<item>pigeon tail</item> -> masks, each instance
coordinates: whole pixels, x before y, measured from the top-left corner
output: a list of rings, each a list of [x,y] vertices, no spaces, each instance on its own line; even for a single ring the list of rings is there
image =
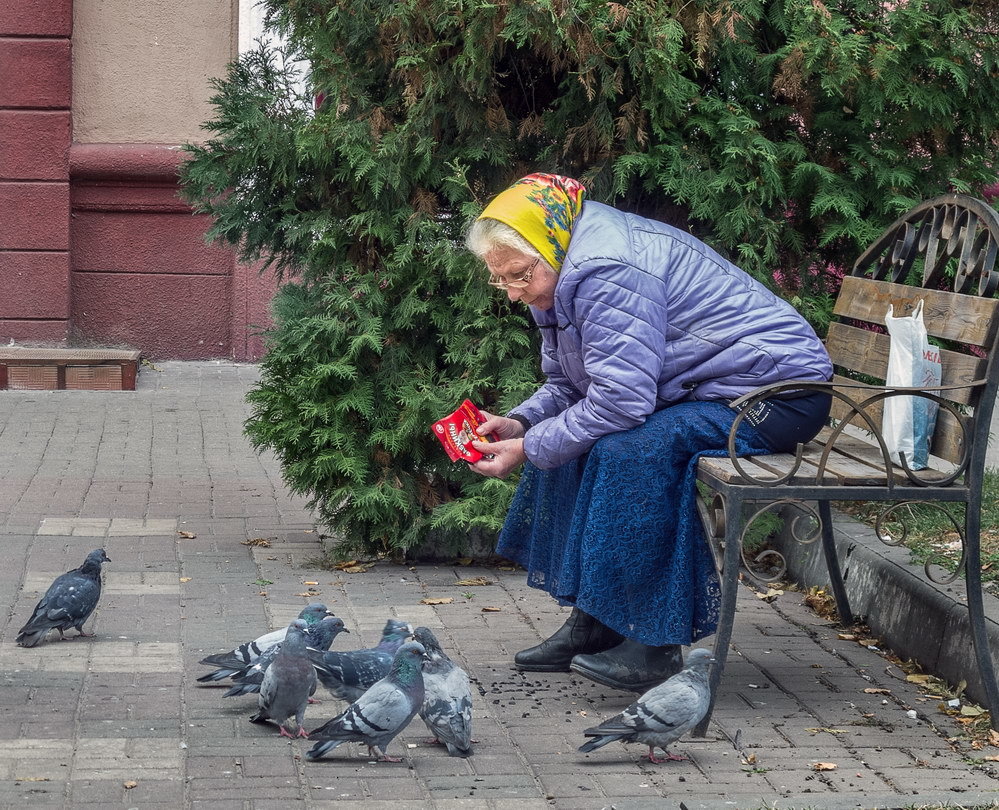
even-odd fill
[[[629,735],[623,734],[601,735],[600,736],[592,735],[587,732],[583,732],[588,736],[593,736],[593,740],[592,738],[577,749],[581,752],[588,753],[615,741],[622,740]]]

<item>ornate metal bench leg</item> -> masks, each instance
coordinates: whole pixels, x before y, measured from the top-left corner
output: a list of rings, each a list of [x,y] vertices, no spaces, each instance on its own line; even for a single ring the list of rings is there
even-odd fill
[[[732,632],[735,613],[741,554],[741,534],[743,503],[742,499],[729,493],[725,500],[725,525],[723,566],[721,574],[721,607],[713,654],[716,660],[711,669],[710,678],[711,699],[707,713],[691,734],[696,737],[704,737],[713,711],[724,667]]]
[[[989,648],[984,612],[981,582],[980,539],[980,511],[969,503],[965,522],[966,532],[966,559],[965,570],[969,616],[976,658],[993,729],[999,730],[999,688]]]
[[[853,618],[848,599],[836,549],[830,503],[826,501],[819,501],[819,514],[822,525],[821,530],[823,549],[837,610],[841,623],[849,625],[853,623]]]

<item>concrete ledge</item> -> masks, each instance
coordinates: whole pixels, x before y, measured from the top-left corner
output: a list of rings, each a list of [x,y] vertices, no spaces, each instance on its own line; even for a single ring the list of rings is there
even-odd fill
[[[915,660],[927,671],[953,684],[966,681],[968,695],[975,701],[984,702],[984,693],[974,654],[963,577],[945,586],[927,580],[922,566],[911,563],[908,548],[888,546],[878,540],[873,529],[834,510],[834,533],[848,597],[854,617],[865,621],[886,646],[902,658]],[[795,542],[785,531],[773,544],[785,556],[788,566],[788,578],[806,587],[830,585],[820,541],[805,545]],[[986,624],[993,664],[999,668],[999,601],[989,593],[984,593]]]

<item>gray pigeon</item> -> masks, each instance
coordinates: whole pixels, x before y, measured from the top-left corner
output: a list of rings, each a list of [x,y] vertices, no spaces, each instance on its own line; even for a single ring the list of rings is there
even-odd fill
[[[316,669],[319,680],[327,690],[337,698],[349,702],[356,700],[370,687],[389,673],[396,652],[413,633],[412,625],[399,620],[391,619],[386,622],[380,643],[375,648],[347,651],[309,652],[309,656]]]
[[[61,639],[65,640],[64,631],[72,627],[82,636],[94,635],[83,632],[83,625],[96,608],[101,594],[101,567],[104,562],[111,562],[104,550],[100,548],[90,552],[81,566],[57,577],[36,605],[31,617],[18,633],[16,641],[21,647],[34,647],[53,629],[58,630]]]
[[[445,654],[433,633],[427,627],[417,627],[413,638],[424,646],[429,660],[425,663],[423,669],[425,689],[425,699],[418,713],[435,739],[445,745],[450,756],[468,757],[472,754],[471,719],[471,689],[468,675]]]
[[[422,666],[426,658],[424,647],[419,642],[407,642],[402,645],[396,653],[388,675],[374,684],[343,712],[312,732],[310,738],[319,740],[305,755],[308,760],[316,760],[342,743],[351,741],[367,744],[370,755],[378,754],[379,761],[398,762],[402,760],[387,755],[386,747],[410,722],[423,703],[425,693]]]
[[[251,664],[230,676],[235,684],[223,694],[223,698],[245,695],[259,692],[265,673],[283,646],[281,641],[266,650]],[[334,616],[328,616],[306,631],[306,642],[309,649],[328,651],[335,637],[342,632],[349,633],[341,619]]]
[[[243,643],[229,652],[207,656],[200,661],[201,664],[218,667],[218,669],[198,678],[197,681],[203,683],[220,681],[230,677],[252,663],[268,649],[284,639],[286,627],[265,634],[251,641]],[[331,613],[324,604],[316,602],[310,604],[300,612],[298,618],[304,620],[309,628]]]
[[[285,725],[289,717],[295,716],[297,727],[297,737],[309,737],[304,727],[304,714],[309,698],[317,689],[317,678],[313,667],[306,656],[306,622],[297,618],[289,626],[280,650],[266,671],[260,689],[257,712],[249,721],[256,723],[273,720],[279,724],[281,736],[294,737]]]
[[[584,731],[584,736],[594,738],[580,746],[579,751],[590,752],[618,739],[624,743],[638,742],[649,746],[648,760],[656,764],[670,760],[682,760],[686,758],[666,752],[665,760],[656,758],[654,750],[657,745],[664,750],[700,722],[708,708],[710,697],[708,678],[709,665],[715,660],[707,649],[694,649],[689,654],[685,668],[665,681],[646,692],[621,713],[607,721]]]

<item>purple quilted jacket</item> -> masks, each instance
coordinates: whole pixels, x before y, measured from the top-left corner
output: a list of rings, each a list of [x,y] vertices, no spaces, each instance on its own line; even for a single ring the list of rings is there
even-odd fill
[[[628,214],[588,200],[575,224],[556,290],[554,307],[546,311],[530,308],[542,334],[542,369],[548,380],[534,395],[512,411],[527,418],[532,424],[525,437],[525,451],[530,461],[542,469],[552,469],[588,451],[599,437],[643,424],[648,415],[668,405],[687,400],[731,400],[767,383],[790,380],[829,380],[832,370],[830,359],[812,328],[791,306],[691,235],[659,222]]]

